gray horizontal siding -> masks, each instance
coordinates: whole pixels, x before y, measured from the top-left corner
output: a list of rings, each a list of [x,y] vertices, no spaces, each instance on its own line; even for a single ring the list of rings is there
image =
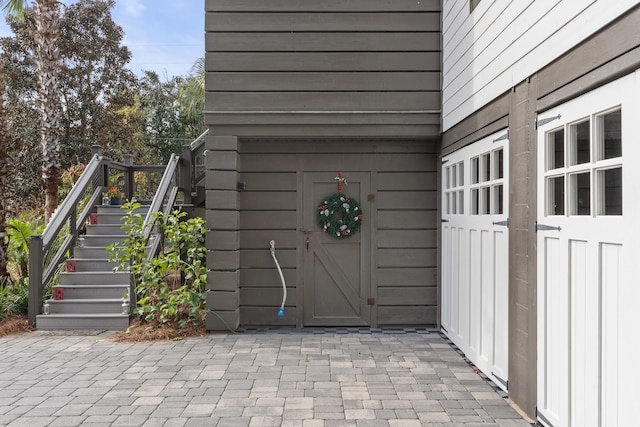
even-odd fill
[[[440,51],[431,52],[251,52],[250,54],[234,52],[208,52],[206,56],[206,69],[211,72],[207,75],[207,84],[216,78],[214,72],[232,71],[238,73],[264,71],[273,72],[323,72],[388,71],[426,71],[440,73]]]
[[[349,90],[354,91],[432,91],[435,85],[439,84],[440,76],[439,72],[390,72],[386,73],[368,72],[337,72],[333,73],[319,72],[283,72],[279,73],[259,72],[246,72],[242,73],[230,72],[216,72],[211,74],[207,82],[207,90],[221,92],[248,91],[286,91],[290,92],[307,91],[318,91],[337,92]]]
[[[280,32],[284,31],[309,32],[345,31],[345,28],[352,32],[381,31],[438,31],[440,27],[439,13],[427,13],[405,12],[399,13],[389,12],[382,14],[368,14],[365,20],[362,13],[336,12],[314,13],[305,12],[301,13],[290,12],[286,13],[250,12],[243,12],[239,13],[231,12],[226,12],[206,14],[205,31],[218,32]]]
[[[364,10],[375,12],[406,11],[441,11],[439,0],[335,0],[298,0],[294,1],[288,0],[217,0],[215,1],[206,1],[205,6],[207,12],[271,12],[275,11],[288,12],[358,12]]]
[[[436,273],[437,221],[436,201],[438,148],[436,143],[411,140],[382,141],[350,140],[266,140],[243,140],[240,145],[239,180],[246,186],[239,194],[240,223],[239,238],[239,260],[240,306],[242,323],[249,326],[294,325],[303,308],[303,273],[300,268],[304,249],[304,234],[299,231],[302,221],[299,210],[304,196],[301,185],[305,171],[346,170],[371,171],[373,200],[367,204],[367,216],[373,223],[371,277],[372,295],[375,299],[376,323],[381,326],[408,325],[436,325],[437,289]],[[285,319],[275,318],[283,294],[278,275],[268,249],[271,238],[276,240],[277,255],[289,292]],[[336,161],[336,151],[341,154]]]
[[[391,136],[438,137],[440,128],[441,17],[439,1],[340,0],[324,2],[291,0],[269,1],[245,1],[205,0],[206,78],[206,122],[216,134],[231,134],[241,136]]]

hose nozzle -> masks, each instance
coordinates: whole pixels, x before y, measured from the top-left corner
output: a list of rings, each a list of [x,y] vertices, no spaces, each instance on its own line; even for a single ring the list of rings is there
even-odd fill
[[[281,317],[285,316],[284,315],[284,307],[281,307],[278,312],[278,316]]]

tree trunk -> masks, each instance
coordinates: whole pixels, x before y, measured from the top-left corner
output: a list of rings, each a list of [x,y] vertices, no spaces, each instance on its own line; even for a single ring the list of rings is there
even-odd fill
[[[48,223],[58,205],[58,182],[60,163],[60,134],[58,126],[61,119],[60,93],[58,84],[59,68],[59,52],[58,48],[59,20],[58,2],[54,0],[37,0],[35,4],[36,34],[36,64],[38,72],[39,88],[38,106],[41,114],[41,127],[40,132],[43,157],[42,173],[44,183],[45,199],[45,222]]]
[[[0,287],[4,285],[5,281],[3,280],[8,274],[7,270],[8,256],[8,247],[6,235],[6,221],[7,217],[5,200],[6,202],[8,170],[7,148],[9,144],[9,138],[6,126],[4,108],[4,85],[3,78],[4,70],[0,65]]]

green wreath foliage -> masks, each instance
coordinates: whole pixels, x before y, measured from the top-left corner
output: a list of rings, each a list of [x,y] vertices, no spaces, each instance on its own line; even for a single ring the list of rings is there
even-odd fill
[[[318,208],[317,216],[319,225],[323,231],[335,238],[341,239],[349,237],[357,232],[360,228],[363,216],[361,208],[357,200],[345,194],[334,193],[322,201]]]

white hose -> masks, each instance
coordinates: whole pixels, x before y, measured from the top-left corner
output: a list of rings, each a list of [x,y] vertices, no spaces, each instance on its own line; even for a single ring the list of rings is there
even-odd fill
[[[287,296],[287,291],[284,277],[280,266],[275,255],[275,241],[271,239],[270,244],[270,251],[273,259],[277,268],[281,281],[283,289],[283,297],[281,305],[277,315],[281,317],[284,316],[284,308]]]

